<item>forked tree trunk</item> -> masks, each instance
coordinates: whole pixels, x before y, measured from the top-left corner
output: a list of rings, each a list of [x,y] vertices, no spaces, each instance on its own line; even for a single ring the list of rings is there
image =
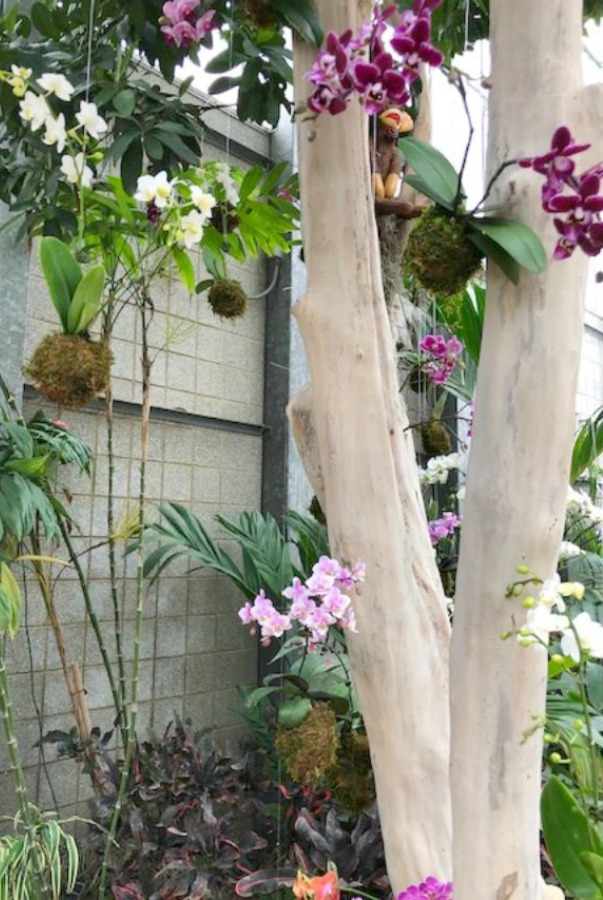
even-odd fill
[[[541,731],[524,741],[524,734],[544,710],[547,656],[534,648],[521,648],[515,639],[503,641],[500,635],[525,624],[521,598],[506,599],[505,588],[516,577],[517,565],[524,562],[544,577],[554,574],[564,521],[582,330],[585,258],[578,252],[571,261],[552,262],[543,276],[533,277],[523,271],[517,288],[494,265],[489,265],[485,327],[475,406],[476,411],[467,484],[452,645],[451,672],[452,772],[455,900],[533,900],[539,896],[539,799],[541,784]],[[581,141],[595,136],[584,110],[592,93],[581,90],[582,4],[574,0],[491,0],[492,91],[490,106],[489,168],[492,174],[504,160],[543,153],[558,125],[567,124]],[[502,183],[495,199],[540,234],[550,253],[556,236],[550,216],[541,212],[541,176],[517,168]]]
[[[451,850],[449,797],[448,658],[449,630],[443,593],[428,535],[413,446],[399,399],[389,326],[383,293],[369,169],[367,117],[355,100],[347,112],[335,118],[299,116],[299,147],[305,256],[308,276],[308,292],[294,308],[308,356],[313,390],[292,403],[290,412],[308,473],[319,493],[322,485],[332,551],[336,557],[352,561],[361,556],[367,567],[367,581],[355,603],[359,634],[349,641],[353,673],[369,736],[390,876],[396,891],[431,874],[450,876]],[[316,4],[323,27],[340,32],[370,18],[370,0],[319,0]],[[296,98],[298,105],[308,97],[309,86],[303,75],[312,65],[316,51],[298,42],[295,48]]]

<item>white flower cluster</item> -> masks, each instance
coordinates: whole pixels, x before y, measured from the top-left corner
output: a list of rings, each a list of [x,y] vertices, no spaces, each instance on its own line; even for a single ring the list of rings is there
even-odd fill
[[[227,163],[219,162],[214,164],[215,181],[223,186],[225,193],[227,202],[234,206],[238,205],[239,199],[239,190],[238,186],[232,177],[230,168]]]
[[[428,460],[426,468],[419,468],[419,476],[421,484],[426,485],[444,484],[447,483],[450,471],[459,468],[464,460],[460,453],[451,453],[451,454],[433,457]]]
[[[10,76],[6,72],[4,78],[11,86],[15,95],[22,98],[19,104],[19,114],[23,122],[28,123],[33,133],[44,127],[42,141],[49,147],[55,146],[58,152],[62,155],[69,138],[78,139],[78,131],[82,131],[85,137],[80,143],[85,147],[87,136],[99,141],[108,129],[107,123],[99,114],[96,104],[84,100],[80,100],[79,111],[75,116],[78,124],[68,131],[65,115],[61,113],[54,115],[47,98],[53,96],[61,101],[70,102],[75,89],[64,75],[49,72],[36,79],[36,84],[42,93],[30,88],[31,70],[12,65]],[[61,157],[61,171],[69,183],[90,187],[93,180],[93,172],[86,164],[85,152],[80,152],[72,155],[68,154]]]
[[[180,198],[175,189],[180,184],[187,185],[190,193],[190,201],[193,207],[190,211],[180,217],[175,229],[175,241],[182,244],[189,250],[201,241],[205,227],[217,202],[216,197],[195,184],[189,184],[181,179],[175,179],[169,180],[167,172],[162,171],[155,175],[146,175],[139,177],[136,191],[134,195],[135,199],[146,205],[154,204],[159,210],[178,206]]]
[[[584,555],[584,551],[576,544],[570,541],[562,541],[560,547],[559,558],[565,560],[578,556]]]
[[[528,608],[526,625],[520,631],[518,637],[520,643],[524,646],[534,645],[540,647],[547,644],[552,633],[561,633],[561,651],[565,657],[570,657],[576,662],[580,662],[583,654],[597,658],[603,658],[603,625],[593,620],[588,612],[582,612],[570,621],[567,615],[564,597],[573,597],[580,600],[584,597],[584,586],[577,582],[561,582],[560,577],[556,575],[544,582],[537,598],[529,597],[523,602]]]
[[[568,489],[567,508],[568,513],[575,515],[588,520],[595,525],[599,525],[603,524],[603,508],[596,506],[587,494],[569,487]]]

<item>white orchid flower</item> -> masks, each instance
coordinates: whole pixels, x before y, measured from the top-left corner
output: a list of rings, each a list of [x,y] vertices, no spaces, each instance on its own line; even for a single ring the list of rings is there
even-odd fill
[[[75,89],[73,85],[68,80],[64,75],[55,73],[44,73],[36,82],[44,91],[55,96],[59,99],[65,101],[69,101]]]
[[[31,91],[27,90],[25,94],[24,99],[20,101],[20,116],[24,122],[29,122],[32,131],[36,131],[45,123],[48,118],[52,118],[52,113],[45,99]]]
[[[61,160],[61,170],[70,184],[79,184],[83,187],[90,188],[93,182],[93,171],[85,163],[85,155],[79,152],[76,156],[64,155]]]
[[[62,113],[56,118],[50,117],[46,119],[45,125],[46,129],[45,133],[42,139],[44,143],[50,146],[56,145],[58,152],[62,153],[64,149],[67,138],[66,124],[64,115]]]
[[[90,102],[80,101],[80,111],[76,114],[76,118],[79,123],[84,129],[88,135],[97,140],[108,131],[108,126],[106,122],[99,114],[96,104]]]

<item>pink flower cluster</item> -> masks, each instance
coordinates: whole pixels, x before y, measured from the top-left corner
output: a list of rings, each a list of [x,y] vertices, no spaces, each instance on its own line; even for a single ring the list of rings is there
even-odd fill
[[[459,362],[463,349],[461,341],[454,335],[447,340],[442,335],[432,334],[426,334],[420,342],[419,348],[429,359],[424,369],[433,384],[441,385],[446,383],[455,367]]]
[[[356,621],[350,598],[343,592],[353,590],[355,585],[363,581],[365,576],[365,565],[359,561],[350,569],[342,565],[336,560],[323,555],[314,566],[312,574],[303,584],[299,578],[294,579],[291,585],[283,591],[283,596],[292,602],[286,615],[276,610],[272,601],[261,590],[252,604],[248,602],[237,612],[243,624],[252,625],[252,634],[258,624],[263,644],[268,645],[272,638],[279,638],[297,622],[309,631],[311,646],[326,639],[330,626],[335,625],[356,632]]]
[[[404,11],[387,50],[383,41],[388,21],[399,9],[394,3],[382,10],[376,4],[371,22],[364,23],[356,37],[350,29],[338,36],[332,31],[327,35],[325,49],[321,51],[307,77],[315,89],[308,102],[308,107],[315,113],[328,112],[333,116],[345,110],[352,95],[357,93],[368,115],[377,115],[390,105],[401,106],[410,100],[410,86],[419,76],[419,66],[423,61],[438,68],[443,60],[442,54],[430,44],[431,12],[443,0],[415,0],[413,10]],[[370,59],[363,58],[366,50]]]
[[[445,883],[439,882],[436,878],[431,877],[419,885],[410,887],[398,895],[397,900],[453,900],[453,886],[451,882]]]
[[[456,513],[450,512],[444,512],[442,517],[429,521],[428,525],[431,542],[434,547],[438,545],[440,541],[452,535],[457,527],[461,525],[461,519]]]
[[[163,16],[161,20],[161,30],[165,37],[167,43],[174,44],[178,47],[187,47],[202,40],[216,25],[214,21],[215,10],[209,10],[203,13],[199,11],[200,4],[199,0],[169,0],[162,6]]]
[[[602,163],[579,175],[575,173],[576,163],[571,157],[588,149],[591,145],[575,143],[568,128],[563,126],[556,130],[552,138],[550,151],[540,156],[519,160],[519,165],[525,168],[531,168],[546,177],[542,190],[542,203],[545,211],[554,214],[566,214],[565,218],[555,217],[554,224],[560,236],[553,255],[558,260],[569,258],[578,246],[589,256],[596,256],[603,248],[603,223],[599,214],[603,211],[603,197],[601,193],[601,180],[603,173]]]

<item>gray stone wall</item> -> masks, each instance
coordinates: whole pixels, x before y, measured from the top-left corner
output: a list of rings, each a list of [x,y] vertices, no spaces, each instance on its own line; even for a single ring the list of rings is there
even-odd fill
[[[218,533],[215,515],[235,516],[239,511],[262,507],[262,473],[264,397],[265,298],[251,299],[246,317],[231,323],[214,316],[205,298],[189,297],[176,279],[166,276],[153,288],[154,315],[149,337],[153,357],[152,416],[147,474],[148,515],[153,518],[157,502],[180,501],[197,514],[215,537]],[[256,646],[235,615],[241,598],[225,578],[183,564],[170,566],[146,592],[140,685],[140,727],[160,732],[175,715],[190,716],[196,728],[212,728],[217,739],[235,745],[244,728],[238,714],[236,685],[254,683],[257,670]],[[34,745],[43,731],[72,728],[73,720],[56,646],[36,584],[26,579],[24,626],[8,650],[18,734],[34,802],[49,809],[55,806],[49,780],[63,815],[79,810],[91,794],[89,778],[78,775],[74,762],[57,760],[54,749],[46,747],[44,760]],[[48,407],[26,384],[24,410],[27,416],[42,405],[51,417],[59,415],[90,444],[95,458],[92,478],[67,476],[73,498],[71,509],[81,529],[72,536],[91,584],[92,602],[102,627],[111,660],[115,661],[107,538],[107,479],[106,426],[101,403],[79,413]],[[139,477],[140,325],[135,309],[125,309],[117,325],[114,344],[113,390],[116,403],[115,438],[116,521],[135,508]],[[81,664],[93,726],[108,730],[113,723],[110,689],[73,569],[64,568],[57,577],[56,601],[71,661]],[[41,337],[56,328],[56,320],[33,249],[30,259],[20,251],[0,266],[27,296],[27,330],[20,342],[14,339],[11,354],[12,374],[17,373]],[[222,159],[243,167],[270,156],[270,135],[258,128],[244,126],[221,110],[206,115],[209,129],[204,151],[205,159]],[[134,559],[123,555],[123,544],[118,559],[126,661],[131,666],[135,604]],[[230,264],[230,272],[252,296],[266,288],[266,263],[258,259],[243,268]],[[12,789],[7,776],[6,748],[0,740],[0,795],[7,813],[12,805]],[[19,328],[15,311],[0,294],[4,316],[7,311],[13,333]],[[199,262],[199,279],[206,277]]]

